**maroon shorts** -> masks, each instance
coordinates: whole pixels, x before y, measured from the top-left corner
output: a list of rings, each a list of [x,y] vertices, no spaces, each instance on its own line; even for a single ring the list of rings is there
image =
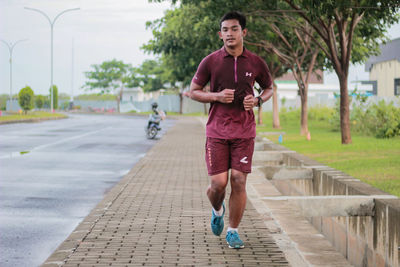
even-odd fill
[[[208,173],[210,176],[225,172],[230,169],[234,169],[240,171],[244,173],[250,173],[251,171],[252,158],[254,150],[254,138],[238,139],[223,139],[207,137],[206,146],[206,153],[205,157],[207,165]]]

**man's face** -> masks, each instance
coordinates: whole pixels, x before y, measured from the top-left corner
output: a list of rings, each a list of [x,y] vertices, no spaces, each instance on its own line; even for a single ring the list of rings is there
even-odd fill
[[[226,46],[232,48],[236,47],[239,45],[243,44],[243,37],[246,36],[247,31],[246,29],[242,29],[240,25],[238,20],[234,19],[230,19],[232,20],[226,20],[222,22],[221,26],[221,30],[219,33],[220,38],[221,38]]]

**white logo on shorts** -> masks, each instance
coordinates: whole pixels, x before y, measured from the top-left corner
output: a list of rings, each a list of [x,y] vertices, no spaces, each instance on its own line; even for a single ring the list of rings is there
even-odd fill
[[[250,71],[250,73],[248,72],[247,71],[245,75],[247,76],[245,77],[250,76],[251,78],[252,74]]]
[[[248,164],[246,163],[248,163],[247,158],[248,157],[244,157],[239,161],[242,163]]]

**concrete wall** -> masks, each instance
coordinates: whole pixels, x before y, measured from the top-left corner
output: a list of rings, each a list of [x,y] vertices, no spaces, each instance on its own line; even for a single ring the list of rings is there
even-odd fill
[[[283,151],[283,164],[287,166],[296,166],[300,167],[311,168],[313,172],[312,179],[275,181],[273,183],[282,194],[289,195],[322,196],[349,195],[373,195],[375,207],[373,216],[326,217],[312,217],[308,218],[317,229],[355,266],[371,266],[394,267],[400,266],[400,198],[388,199],[382,197],[390,195],[361,181],[345,173],[323,165],[317,162],[297,153],[289,153],[285,147],[275,144],[264,145],[264,149]]]

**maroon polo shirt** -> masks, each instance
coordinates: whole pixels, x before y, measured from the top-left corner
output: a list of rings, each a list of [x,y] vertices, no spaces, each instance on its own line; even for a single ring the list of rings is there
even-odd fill
[[[203,87],[210,81],[210,92],[218,92],[227,89],[235,89],[234,97],[234,101],[228,104],[224,103],[216,102],[211,103],[208,120],[206,128],[206,136],[209,137],[225,139],[248,138],[254,138],[256,135],[256,125],[253,110],[245,111],[243,104],[244,97],[247,95],[254,95],[253,88],[255,81],[264,89],[271,87],[272,82],[269,70],[265,62],[258,56],[246,49],[244,49],[242,54],[236,58],[227,53],[224,47],[222,48],[210,54],[202,60],[192,81],[198,85]]]

